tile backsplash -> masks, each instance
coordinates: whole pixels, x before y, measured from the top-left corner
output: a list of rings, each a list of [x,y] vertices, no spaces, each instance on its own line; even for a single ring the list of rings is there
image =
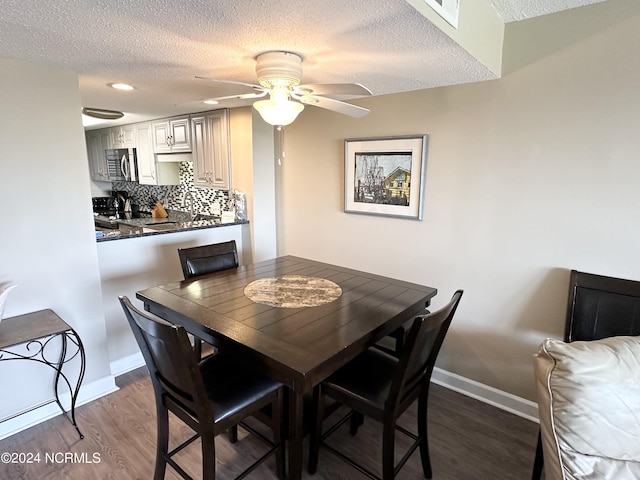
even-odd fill
[[[141,185],[131,182],[112,182],[112,189],[116,191],[126,191],[132,199],[132,203],[138,204],[141,211],[149,211],[151,203],[156,200],[161,202],[165,208],[176,210],[189,210],[189,204],[183,207],[183,201],[186,193],[191,191],[194,201],[194,210],[199,213],[210,214],[230,209],[230,198],[229,191],[206,188],[193,187],[193,162],[180,162],[180,184],[165,186]]]

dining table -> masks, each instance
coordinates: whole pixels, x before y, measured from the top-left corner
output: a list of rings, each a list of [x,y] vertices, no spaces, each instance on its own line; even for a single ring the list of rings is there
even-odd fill
[[[288,388],[288,477],[293,480],[301,479],[303,464],[304,410],[305,399],[319,383],[348,362],[423,311],[438,292],[435,288],[315,260],[288,255],[142,290],[136,294],[146,310],[169,322],[183,326],[190,333],[219,348],[236,348]],[[399,255],[400,262],[407,259]]]

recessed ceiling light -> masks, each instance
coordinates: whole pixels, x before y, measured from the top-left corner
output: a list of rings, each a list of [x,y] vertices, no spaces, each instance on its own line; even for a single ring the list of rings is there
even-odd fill
[[[202,103],[206,104],[215,105],[219,103],[217,100],[209,99],[205,100],[204,99]]]
[[[121,90],[125,90],[129,91],[134,89],[136,88],[132,86],[127,84],[121,83],[109,83],[108,86],[115,89]]]

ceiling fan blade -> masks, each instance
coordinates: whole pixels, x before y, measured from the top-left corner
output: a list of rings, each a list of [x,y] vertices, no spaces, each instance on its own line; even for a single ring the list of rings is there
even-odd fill
[[[293,87],[293,91],[301,95],[313,93],[319,95],[372,95],[372,92],[366,87],[360,84],[354,83],[321,83],[317,84],[306,84]]]
[[[237,99],[250,99],[259,98],[263,97],[269,93],[266,89],[265,91],[261,92],[242,94],[233,95],[211,98],[207,100],[214,101],[218,101],[218,102],[226,100]]]
[[[361,118],[370,112],[368,109],[340,101],[320,96],[312,95],[301,95],[303,96],[292,95],[297,99],[304,104],[311,105],[330,110],[356,118]]]
[[[195,78],[208,81],[220,83],[225,83],[245,86],[261,92],[265,91],[265,88],[261,86],[242,82],[229,80],[224,80],[208,77],[196,76]]]

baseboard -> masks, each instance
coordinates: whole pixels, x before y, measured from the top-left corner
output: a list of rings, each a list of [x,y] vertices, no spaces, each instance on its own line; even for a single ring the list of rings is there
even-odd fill
[[[145,362],[141,352],[130,355],[126,357],[121,358],[110,363],[110,368],[111,374],[115,377],[123,374],[140,367],[145,365]]]
[[[435,383],[519,416],[539,424],[538,416],[537,403],[522,398],[458,375],[435,367],[431,380]],[[139,352],[110,363],[112,373],[115,377],[145,365],[143,355]]]
[[[532,421],[538,423],[537,403],[533,402],[436,367],[433,372],[431,380],[437,384]],[[145,365],[141,352],[111,362],[110,367],[112,375],[87,384],[83,384],[77,400],[76,408],[103,396],[118,390],[114,377]],[[48,403],[0,422],[0,440],[54,417],[62,413],[56,403]],[[62,404],[66,406],[70,405],[70,393],[62,393],[60,397]]]
[[[54,400],[20,414],[11,417],[4,421],[0,422],[0,440],[61,414],[60,409]],[[76,408],[108,394],[118,390],[114,377],[111,375],[89,383],[83,383],[80,390],[76,403]],[[69,407],[71,400],[71,394],[68,392],[60,394],[60,401],[65,408]],[[82,431],[82,425],[78,426]]]
[[[539,424],[537,403],[525,399],[450,372],[435,367],[431,378],[432,382],[481,401]]]

